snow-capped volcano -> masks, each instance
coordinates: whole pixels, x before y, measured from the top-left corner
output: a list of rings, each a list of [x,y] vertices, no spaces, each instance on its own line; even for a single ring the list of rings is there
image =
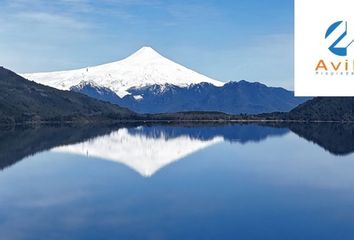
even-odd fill
[[[172,61],[164,57],[150,47],[144,47],[139,50],[125,59],[115,62],[97,66],[84,68],[76,70],[23,74],[21,75],[30,80],[59,89],[66,90],[83,82],[88,82],[95,83],[100,86],[108,88],[115,92],[120,97],[130,94],[127,90],[133,87],[138,88],[155,84],[161,85],[170,84],[183,87],[204,82],[210,83],[216,86],[223,86],[224,83],[207,77]]]

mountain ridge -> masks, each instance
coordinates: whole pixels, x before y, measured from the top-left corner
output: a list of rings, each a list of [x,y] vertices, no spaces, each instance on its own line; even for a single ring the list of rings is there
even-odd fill
[[[151,85],[139,88],[135,87],[128,89],[130,94],[121,98],[112,91],[103,87],[97,89],[89,84],[85,86],[74,86],[70,90],[85,94],[91,97],[103,100],[126,107],[138,113],[169,113],[187,111],[213,111],[222,112],[230,114],[255,114],[280,111],[287,112],[307,100],[309,98],[294,98],[293,93],[282,88],[274,87],[269,87],[260,83],[250,83],[243,80],[238,82],[231,82],[227,83],[222,86],[215,86],[209,83],[204,83],[192,84],[186,87],[182,87],[171,84],[156,85]],[[101,92],[104,94],[97,94]]]
[[[125,118],[136,115],[132,111],[107,102],[100,101],[79,93],[59,90],[33,82],[23,78],[10,70],[0,67],[0,123],[7,122],[40,121],[70,121],[74,119],[91,120],[95,118]]]

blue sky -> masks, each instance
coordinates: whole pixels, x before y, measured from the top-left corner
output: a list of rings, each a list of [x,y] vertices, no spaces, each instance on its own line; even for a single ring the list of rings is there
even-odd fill
[[[165,56],[179,63],[208,76],[222,81],[239,80],[257,81],[273,86],[280,86],[293,89],[293,1],[265,0],[151,0],[60,0],[53,1],[45,0],[0,0],[0,64],[19,73],[74,69],[119,60],[129,55],[143,46],[150,46]]]

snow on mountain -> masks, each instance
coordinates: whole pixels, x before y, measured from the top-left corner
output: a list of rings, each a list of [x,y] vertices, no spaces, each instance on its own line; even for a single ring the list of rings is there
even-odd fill
[[[204,82],[210,83],[216,86],[223,86],[224,83],[207,77],[172,61],[162,56],[150,47],[143,47],[132,55],[120,61],[97,66],[84,68],[76,70],[53,72],[22,74],[23,77],[41,84],[64,90],[70,90],[70,88],[84,82],[93,82],[99,85],[113,90],[118,96],[123,97],[129,94],[128,89],[132,87],[138,88],[155,84],[161,85],[166,84],[172,84],[178,86],[183,87]]]
[[[81,143],[65,146],[58,147],[51,150],[51,151],[69,153],[83,155],[124,164],[137,172],[144,177],[150,177],[160,169],[197,151],[223,141],[224,137],[217,136],[212,139],[208,140],[193,139],[186,135],[177,137],[172,139],[168,139],[162,135],[156,138],[152,138],[142,135],[133,135],[128,132],[128,129],[121,129],[108,135],[100,137]]]
[[[79,84],[72,87],[70,88],[81,89],[82,89],[86,87],[90,87],[93,88],[100,93],[101,89],[105,89],[105,87],[100,86],[100,85],[93,81],[92,80],[86,81],[82,80]]]

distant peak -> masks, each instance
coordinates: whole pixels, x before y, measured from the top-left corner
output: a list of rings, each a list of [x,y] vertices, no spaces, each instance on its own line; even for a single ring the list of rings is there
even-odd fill
[[[147,46],[145,46],[141,48],[130,56],[139,57],[146,57],[161,56],[158,52],[151,47]]]
[[[144,46],[137,51],[155,51],[152,47],[148,46]]]

